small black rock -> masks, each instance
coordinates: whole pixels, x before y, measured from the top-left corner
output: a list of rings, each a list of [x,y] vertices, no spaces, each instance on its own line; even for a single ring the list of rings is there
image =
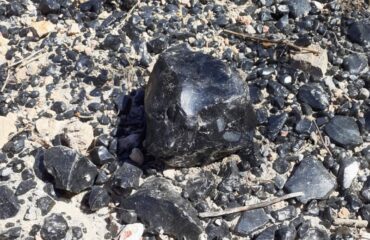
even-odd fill
[[[142,170],[139,168],[127,162],[126,162],[113,174],[112,179],[112,187],[115,192],[119,194],[126,194],[139,187],[139,182],[140,178],[142,175]]]
[[[29,179],[21,182],[18,186],[15,193],[16,196],[22,195],[26,193],[32,189],[36,187],[37,183],[33,179]]]
[[[108,206],[111,200],[111,198],[107,190],[103,188],[99,187],[93,187],[89,194],[88,204],[91,211],[96,211],[100,209],[101,208]]]
[[[102,146],[97,146],[99,147],[95,147],[90,153],[90,158],[93,163],[98,166],[100,166],[110,162],[113,162],[115,159],[115,157],[110,153],[106,147]]]
[[[55,111],[57,113],[62,113],[66,111],[67,107],[67,106],[64,102],[58,101],[56,102],[52,105],[51,110]]]
[[[17,199],[12,190],[8,188],[9,187],[2,185],[4,186],[0,186],[0,219],[5,219],[13,217],[17,214],[20,208],[20,206]]]
[[[44,216],[48,214],[55,205],[56,204],[54,200],[50,197],[48,196],[44,196],[46,197],[42,197],[36,200],[36,205],[41,211],[42,216]]]
[[[320,110],[325,110],[329,105],[329,100],[328,96],[323,89],[319,86],[310,84],[310,85],[307,84],[300,87],[298,94],[298,99],[302,102],[307,104],[313,108],[315,110],[322,111]]]
[[[67,222],[61,214],[56,214],[54,213],[44,219],[44,223],[41,229],[41,237],[45,240],[60,240],[64,239],[69,228]]]
[[[358,126],[356,122],[353,118],[345,116],[341,116],[340,115],[333,117],[330,121],[325,127],[325,131],[328,135],[332,141],[340,146],[345,147],[352,148],[359,145],[363,142],[359,130]]]
[[[260,209],[256,209],[243,212],[234,230],[237,233],[243,236],[246,236],[258,229],[260,228],[269,222],[269,218],[265,212],[261,207]]]
[[[46,15],[47,14],[58,14],[60,10],[60,6],[61,7],[57,0],[41,0],[39,4],[39,9],[41,13]]]
[[[369,22],[361,21],[359,22],[355,22],[350,25],[348,29],[347,34],[348,38],[353,42],[364,45],[370,43],[370,24]]]
[[[315,199],[321,199],[325,198],[335,189],[336,185],[336,180],[319,161],[311,157],[307,157],[300,162],[287,181],[284,187],[290,192],[302,192],[305,194],[302,196],[297,198],[300,202],[306,203],[310,200]]]
[[[359,74],[365,70],[368,66],[368,60],[366,56],[354,53],[344,58],[343,63],[343,68],[347,71],[352,74]]]

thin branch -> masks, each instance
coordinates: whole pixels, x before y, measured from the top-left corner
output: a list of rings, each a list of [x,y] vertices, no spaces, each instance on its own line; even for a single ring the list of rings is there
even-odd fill
[[[325,141],[324,140],[324,139],[318,126],[315,119],[314,121],[313,119],[314,124],[316,128],[320,139],[323,145],[330,155],[331,156],[333,156],[332,153],[328,147]]]
[[[27,60],[27,64],[28,62],[29,64],[28,60],[32,59],[34,57],[40,53],[44,51],[44,49],[41,49],[24,58],[8,66],[8,68],[12,68],[17,66],[21,64],[23,65]]]
[[[275,198],[262,202],[245,206],[227,209],[215,212],[205,212],[199,213],[199,217],[204,218],[216,217],[231,214],[250,210],[260,208],[266,207],[273,204],[292,198],[302,196],[305,194],[302,192],[297,192],[295,193],[291,193],[284,196]]]
[[[363,227],[367,227],[369,223],[369,222],[365,220],[351,219],[347,219],[335,218],[333,224],[336,225],[353,226],[361,228]]]
[[[6,86],[8,83],[10,74],[9,73],[10,70],[7,70],[7,75],[2,87],[0,91],[1,92],[3,92],[4,91]]]
[[[368,53],[363,52],[355,51],[345,47],[339,42],[335,33],[333,32],[328,32],[331,33],[333,35],[335,40],[336,44],[345,50],[349,52],[359,54],[365,55]]]
[[[284,45],[289,47],[297,51],[299,51],[305,53],[312,53],[317,55],[321,53],[320,52],[316,50],[309,48],[301,47],[290,42],[286,40],[281,39],[275,40],[260,37],[252,36],[248,35],[233,31],[224,29],[223,32],[227,33],[244,38],[245,39],[257,42],[263,42],[278,45]]]

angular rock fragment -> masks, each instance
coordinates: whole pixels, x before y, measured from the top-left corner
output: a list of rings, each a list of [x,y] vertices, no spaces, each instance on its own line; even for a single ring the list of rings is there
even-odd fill
[[[200,199],[204,199],[208,197],[215,189],[215,180],[212,174],[208,172],[206,173],[200,175],[200,176],[193,179],[189,179],[184,189],[184,193],[185,191],[189,197],[190,201],[196,201]]]
[[[246,236],[268,223],[269,219],[267,215],[264,210],[261,207],[260,209],[256,209],[248,211],[243,212],[234,230],[234,232],[243,236]]]
[[[22,228],[20,227],[14,227],[2,232],[0,232],[0,239],[9,240],[13,240],[20,239],[20,238],[22,232]]]
[[[336,186],[336,180],[319,161],[311,157],[307,157],[300,162],[298,166],[293,172],[285,184],[285,188],[290,192],[302,192],[305,194],[302,196],[297,198],[300,202],[306,203],[310,200],[315,199],[323,199],[327,197]]]
[[[356,122],[353,118],[345,116],[334,116],[330,121],[325,127],[325,131],[332,141],[340,146],[350,148],[352,148],[361,144],[362,142],[362,138],[360,134],[358,126]]]
[[[316,77],[322,77],[326,74],[328,67],[328,61],[327,50],[323,49],[318,45],[311,45],[307,47],[320,53],[318,54],[302,52],[298,52],[292,55],[291,62],[292,60],[292,66],[300,69],[307,72],[313,76]]]
[[[286,113],[283,113],[269,117],[268,121],[267,130],[267,137],[271,140],[275,140],[276,138],[279,134],[285,123],[288,118],[288,114]]]
[[[286,2],[289,7],[289,11],[293,18],[299,18],[305,16],[310,12],[311,8],[310,2],[307,0],[290,0]]]
[[[146,139],[146,148],[150,154],[172,166],[181,167],[187,167],[209,163],[242,149],[250,149],[253,132],[256,122],[255,114],[249,102],[247,88],[244,82],[221,61],[203,53],[190,51],[185,45],[179,45],[161,54],[151,74],[145,96],[145,105],[147,126]]]
[[[22,181],[18,186],[16,190],[15,195],[20,196],[18,195],[22,195],[26,193],[32,189],[36,187],[37,183],[32,179],[27,179],[29,180]]]
[[[36,205],[41,211],[42,216],[44,216],[48,214],[55,205],[56,204],[54,200],[50,197],[48,196],[44,196],[46,197],[42,197],[38,199],[37,198]]]
[[[115,159],[115,157],[110,153],[106,147],[102,146],[97,146],[99,147],[95,147],[90,153],[90,158],[93,163],[98,166],[100,166],[110,162],[113,162]]]
[[[161,178],[152,177],[146,180],[146,182],[132,195],[127,198],[122,200],[122,207],[126,209],[133,209],[144,224],[148,227],[147,231],[158,231],[162,230],[166,234],[173,236],[177,239],[198,239],[203,231],[202,225],[197,215],[197,211],[192,206],[189,201],[185,200],[175,189],[173,185],[168,180]]]
[[[140,178],[142,175],[142,170],[134,165],[127,162],[125,162],[114,174],[112,178],[112,182],[111,185],[112,189],[118,194],[122,194],[124,195],[128,194],[134,189],[138,188],[139,186]]]
[[[359,22],[355,22],[350,25],[348,29],[347,34],[348,37],[352,42],[357,43],[362,45],[366,45],[370,43],[370,24],[369,22],[361,21]]]
[[[368,60],[366,56],[365,55],[355,54],[355,53],[346,57],[343,61],[343,68],[348,71],[352,74],[359,74],[367,70],[368,70]]]
[[[111,200],[110,196],[107,190],[103,188],[99,187],[93,187],[89,195],[88,203],[91,211],[95,211],[101,208],[108,206]]]
[[[208,239],[231,239],[231,235],[228,224],[226,222],[219,219],[214,220],[216,221],[211,221],[207,226],[205,230],[207,234]]]
[[[302,102],[307,104],[313,108],[315,110],[320,110],[318,111],[325,110],[329,105],[329,97],[321,87],[317,85],[306,85],[308,84],[301,86],[298,92],[298,99]]]
[[[61,214],[56,214],[54,213],[44,219],[44,223],[41,229],[41,235],[42,239],[47,240],[60,240],[64,239],[69,228],[67,222]]]
[[[10,189],[6,186],[0,186],[0,219],[5,219],[13,217],[17,214],[20,208],[20,206],[18,202],[18,200],[11,189]]]
[[[68,191],[74,193],[78,193],[92,186],[94,182],[96,176],[98,172],[96,166],[92,163],[86,158],[80,155],[74,150],[64,146],[58,146],[47,149],[44,154],[44,164],[49,174],[51,174],[54,179],[56,188]]]
[[[279,221],[283,221],[291,219],[295,217],[296,217],[297,213],[295,207],[290,205],[288,206],[283,208],[272,212],[271,215],[273,217],[277,220]]]

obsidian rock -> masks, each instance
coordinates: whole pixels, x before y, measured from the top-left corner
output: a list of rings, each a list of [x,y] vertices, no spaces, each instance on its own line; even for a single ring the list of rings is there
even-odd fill
[[[41,0],[39,4],[39,9],[41,13],[46,15],[47,14],[51,14],[49,13],[55,14],[59,13],[61,7],[57,0]]]
[[[207,226],[205,230],[207,234],[208,239],[231,239],[231,235],[228,224],[224,221],[220,220],[214,220],[216,221],[211,221]],[[220,221],[220,223],[217,223],[217,221]]]
[[[311,6],[309,1],[307,0],[290,0],[286,2],[289,7],[289,11],[291,16],[295,18],[299,18],[304,16],[308,14],[311,10]]]
[[[59,189],[65,190],[74,193],[78,193],[92,186],[94,182],[96,176],[98,172],[96,166],[86,158],[80,155],[74,150],[64,146],[58,146],[47,149],[44,154],[44,164],[49,174],[53,176],[55,183],[55,187]]]
[[[343,68],[347,71],[352,74],[358,74],[365,70],[368,66],[368,60],[366,56],[364,55],[356,54],[354,53],[344,58],[343,63]]]
[[[345,116],[341,116],[340,115],[333,117],[330,121],[325,127],[325,131],[326,133],[330,138],[333,142],[340,146],[345,147],[351,148],[360,145],[362,142],[362,138],[360,134],[358,126],[356,122],[353,118]]]
[[[198,200],[207,198],[215,189],[215,180],[212,174],[208,172],[189,180],[186,185],[184,189],[188,196],[191,201],[196,201]]]
[[[134,165],[127,162],[125,162],[121,167],[114,172],[111,183],[111,187],[117,194],[121,194],[125,195],[130,193],[133,189],[135,189],[139,187],[140,178],[142,175],[142,170]]]
[[[20,206],[18,202],[18,200],[11,189],[10,189],[6,186],[0,186],[0,219],[5,219],[13,217],[18,213]]]
[[[18,186],[16,190],[15,195],[20,196],[18,195],[22,195],[26,193],[32,189],[36,187],[37,183],[32,179],[27,179],[29,180],[25,180],[21,182]]]
[[[289,205],[289,206],[283,208],[272,212],[271,214],[275,219],[279,221],[283,221],[291,219],[297,216],[297,212],[294,206]]]
[[[50,197],[48,196],[44,196],[46,197],[42,197],[38,199],[37,198],[36,205],[41,211],[42,216],[44,216],[48,214],[55,205],[56,204],[54,200]]]
[[[189,201],[185,200],[174,188],[174,187],[167,179],[153,177],[146,180],[146,182],[132,195],[127,198],[122,200],[122,207],[126,209],[133,209],[141,220],[146,226],[148,231],[155,231],[162,230],[166,234],[173,236],[177,239],[199,239],[200,235],[204,230],[200,221],[197,215],[197,211],[193,208]]]
[[[352,42],[364,45],[368,44],[370,41],[370,23],[368,22],[363,21],[359,22],[355,22],[350,25],[348,29],[347,34],[348,37]]]
[[[110,196],[107,190],[103,188],[99,187],[93,187],[89,195],[88,203],[90,210],[95,211],[101,208],[108,206],[111,200]]]
[[[243,212],[234,230],[237,234],[244,236],[246,236],[268,223],[269,219],[267,215],[264,210],[261,207],[260,209],[256,209],[248,211]]]
[[[22,228],[20,227],[14,227],[12,228],[11,228],[5,231],[6,232],[1,232],[0,235],[0,239],[12,240],[19,239],[20,239],[22,231]]]
[[[305,194],[297,198],[300,202],[306,203],[310,200],[315,199],[324,199],[335,189],[336,185],[336,180],[319,161],[311,157],[307,157],[301,161],[287,181],[284,187],[290,192],[302,192]]]
[[[242,149],[251,149],[252,137],[256,121],[255,113],[249,102],[249,96],[247,87],[244,82],[221,61],[201,52],[192,52],[184,45],[179,45],[161,54],[152,71],[146,91],[145,104],[147,126],[146,139],[146,148],[149,153],[165,162],[169,165],[179,167],[187,167],[209,163]]]
[[[298,94],[298,98],[300,101],[309,105],[315,110],[320,110],[318,111],[325,110],[329,105],[329,97],[321,87],[317,85],[309,85],[307,84],[300,87]]]
[[[95,147],[90,153],[90,158],[93,163],[99,166],[100,166],[107,163],[112,162],[115,160],[115,157],[110,153],[106,147],[102,146],[97,146],[99,147]]]
[[[42,239],[47,240],[60,240],[64,239],[69,228],[67,222],[61,214],[56,214],[54,213],[44,219],[44,223],[41,229],[41,235]]]

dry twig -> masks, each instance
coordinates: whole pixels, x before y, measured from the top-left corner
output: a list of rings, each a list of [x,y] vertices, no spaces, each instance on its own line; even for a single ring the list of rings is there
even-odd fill
[[[351,219],[347,219],[335,218],[333,224],[336,225],[352,226],[361,228],[363,227],[367,227],[369,223],[369,222],[365,220]]]
[[[1,92],[3,92],[5,88],[8,83],[9,79],[9,70],[7,70],[7,76],[0,91]]]
[[[333,156],[330,150],[325,142],[320,130],[315,120],[313,120],[313,122],[315,126],[318,133],[320,139],[323,145],[330,155],[331,156]]]
[[[288,199],[296,197],[302,196],[305,194],[302,192],[297,192],[295,193],[291,193],[284,196],[275,198],[262,202],[245,206],[227,209],[215,212],[205,212],[199,213],[199,217],[203,218],[216,217],[231,214],[250,210],[254,209],[261,208],[280,202]]]
[[[223,30],[223,32],[237,36],[241,37],[245,39],[257,42],[267,43],[277,45],[284,45],[289,47],[297,51],[304,53],[312,53],[318,55],[320,52],[316,50],[308,48],[298,46],[286,40],[281,39],[275,40],[260,37],[252,36],[248,35],[233,31],[229,30]]]

